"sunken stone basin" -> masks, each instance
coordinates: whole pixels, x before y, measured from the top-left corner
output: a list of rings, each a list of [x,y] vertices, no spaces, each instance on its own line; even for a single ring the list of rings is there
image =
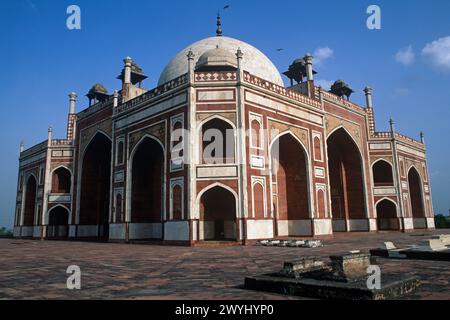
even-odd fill
[[[413,292],[419,287],[421,281],[416,277],[409,277],[402,274],[381,274],[381,287],[377,289],[369,289],[367,282],[369,275],[367,271],[370,264],[375,262],[368,253],[354,253],[342,255],[331,256],[328,263],[316,257],[304,257],[297,260],[284,263],[284,267],[281,271],[268,274],[246,277],[245,282],[245,289],[273,292],[284,294],[323,299],[379,300],[396,298],[408,293]]]

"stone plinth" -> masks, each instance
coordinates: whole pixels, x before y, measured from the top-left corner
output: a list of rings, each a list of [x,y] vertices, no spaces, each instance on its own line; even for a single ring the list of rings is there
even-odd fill
[[[323,270],[326,266],[323,261],[316,257],[304,257],[294,261],[285,262],[282,273],[289,277],[299,277],[314,271]]]
[[[359,253],[355,254],[351,254],[336,256],[330,256],[332,272],[331,275],[332,279],[337,280],[335,281],[352,282],[357,281],[367,277],[367,270],[370,265],[370,254],[364,253]]]

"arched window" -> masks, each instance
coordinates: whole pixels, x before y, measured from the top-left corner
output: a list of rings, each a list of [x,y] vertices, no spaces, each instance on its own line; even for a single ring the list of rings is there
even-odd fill
[[[264,219],[265,217],[264,190],[262,183],[256,182],[253,187],[254,207],[254,218],[257,219]]]
[[[252,132],[251,135],[252,139],[251,143],[252,147],[259,148],[261,147],[261,127],[259,122],[255,119],[251,122],[251,128]]]
[[[176,121],[173,125],[171,137],[171,169],[183,169],[184,158],[183,131],[183,126],[181,121]]]
[[[123,207],[123,199],[121,194],[120,193],[116,195],[115,209],[116,211],[116,223],[120,223],[124,222]]]
[[[203,124],[202,128],[201,145],[203,146],[202,151],[202,163],[207,164],[218,164],[235,163],[235,140],[233,127],[227,122],[217,118],[215,118]]]
[[[322,190],[318,190],[317,195],[317,205],[318,215],[319,219],[324,219],[325,217],[325,200],[324,191]]]
[[[374,185],[377,186],[393,186],[394,184],[393,178],[392,167],[389,163],[383,160],[380,160],[373,165],[373,173]]]
[[[44,182],[44,168],[41,167],[39,171],[39,183],[41,186]]]
[[[123,141],[119,141],[117,145],[117,165],[123,164],[124,160],[124,143]]]
[[[53,171],[52,178],[52,193],[57,193],[61,194],[66,193],[70,193],[71,185],[71,174],[69,170],[63,167],[61,167]]]
[[[319,137],[315,137],[314,140],[314,159],[320,161],[322,161],[321,142],[319,138]]]
[[[183,200],[182,193],[182,188],[180,185],[176,185],[173,187],[172,194],[172,208],[173,220],[181,220],[183,219],[183,215],[182,208],[183,208],[182,203],[182,198]]]

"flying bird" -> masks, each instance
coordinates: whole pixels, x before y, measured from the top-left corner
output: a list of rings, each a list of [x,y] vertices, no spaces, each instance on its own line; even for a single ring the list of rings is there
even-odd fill
[[[284,50],[283,48],[280,48],[276,49],[276,51],[280,52]]]
[[[225,5],[227,6],[224,6],[223,10],[224,8],[224,10],[230,8],[230,5]]]

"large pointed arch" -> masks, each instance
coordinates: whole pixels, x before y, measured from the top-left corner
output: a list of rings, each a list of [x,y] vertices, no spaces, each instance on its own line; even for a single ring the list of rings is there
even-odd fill
[[[411,213],[413,220],[415,230],[416,229],[426,228],[427,225],[426,220],[426,214],[424,202],[423,192],[423,188],[422,179],[419,172],[415,166],[411,166],[408,170],[408,180],[409,194]]]
[[[365,180],[363,160],[361,151],[357,143],[344,127],[338,127],[329,134],[327,140],[328,160],[333,220],[333,227],[334,231],[353,231],[350,227],[350,220],[362,220],[367,218],[366,205]]]
[[[98,131],[91,139],[84,150],[80,158],[81,163],[80,167],[79,208],[79,225],[97,226],[97,233],[95,236],[100,239],[108,239],[109,233],[110,192],[111,172],[112,142],[109,136],[102,131]]]
[[[129,202],[129,221],[133,223],[161,223],[165,217],[165,198],[166,164],[165,149],[161,141],[152,135],[146,134],[136,145],[133,149],[130,155],[129,166],[129,177],[128,182],[130,187]]]
[[[30,174],[27,178],[25,186],[25,204],[23,214],[23,226],[34,226],[35,224],[36,205],[37,195],[37,179],[34,174]]]
[[[271,142],[269,151],[270,155],[271,181],[271,209],[276,221],[276,231],[277,235],[286,235],[299,236],[312,235],[312,225],[311,225],[313,202],[311,196],[311,192],[310,159],[306,148],[298,137],[290,131],[284,131],[273,138]]]

